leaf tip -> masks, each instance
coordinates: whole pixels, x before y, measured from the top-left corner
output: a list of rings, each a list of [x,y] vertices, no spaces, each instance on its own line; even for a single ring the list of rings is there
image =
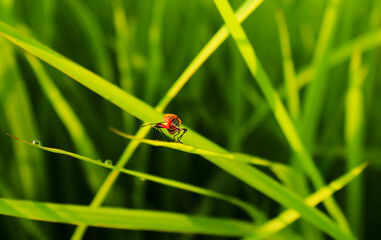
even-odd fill
[[[9,133],[7,133],[5,134],[12,138],[16,140],[20,141],[22,140]]]

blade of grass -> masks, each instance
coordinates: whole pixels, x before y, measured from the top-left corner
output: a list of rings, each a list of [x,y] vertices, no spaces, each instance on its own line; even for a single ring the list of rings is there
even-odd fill
[[[243,236],[252,232],[253,228],[252,224],[243,221],[196,216],[168,212],[164,212],[144,210],[134,210],[119,208],[104,207],[95,209],[86,206],[48,203],[19,200],[15,200],[0,198],[0,214],[10,216],[42,221],[70,224],[85,224],[91,226],[109,228],[158,231],[215,235],[226,236]]]
[[[287,179],[291,176],[297,177],[297,173],[291,168],[286,165],[280,163],[272,162],[266,159],[241,153],[220,153],[207,150],[184,144],[181,144],[173,142],[169,142],[153,140],[139,138],[135,136],[127,134],[111,127],[110,130],[119,135],[128,139],[137,141],[154,146],[166,147],[169,148],[193,154],[204,156],[216,157],[228,160],[236,161],[255,165],[268,167],[284,182],[288,182],[291,180]]]
[[[235,79],[229,83],[229,87],[230,91],[221,90],[226,94],[225,99],[228,99],[229,107],[229,118],[225,119],[225,122],[222,122],[223,126],[225,126],[220,129],[225,131],[227,136],[228,142],[227,148],[233,151],[240,151],[243,144],[242,131],[239,131],[239,129],[246,129],[246,119],[244,118],[245,110],[245,103],[244,98],[242,95],[241,90],[246,79],[245,68],[246,68],[238,51],[234,51],[236,47],[233,42],[229,42],[228,46],[231,50],[232,54],[231,61],[232,62],[231,69],[228,74],[230,79]],[[221,64],[219,69],[222,69]],[[224,86],[224,83],[219,85]],[[210,118],[214,118],[211,115]]]
[[[169,142],[153,140],[139,138],[135,136],[127,134],[111,127],[110,130],[119,135],[125,138],[145,143],[153,146],[157,146],[166,147],[177,150],[193,154],[215,157],[225,158],[225,159],[238,161],[246,163],[250,163],[255,165],[268,166],[276,165],[278,163],[274,163],[262,158],[249,156],[250,155],[241,154],[235,153],[237,154],[220,153],[207,150],[188,145],[174,142]]]
[[[347,168],[350,169],[354,166],[362,162],[362,157],[363,147],[362,147],[364,131],[363,127],[364,125],[364,108],[363,104],[364,100],[362,87],[365,76],[361,63],[361,52],[356,52],[352,58],[350,66],[350,80],[346,98],[345,125],[345,135],[347,159]],[[363,194],[362,186],[364,186],[363,182],[363,178],[358,178],[348,186],[347,195],[347,209],[348,217],[356,235],[361,238],[361,224],[363,221]]]
[[[249,215],[253,219],[257,219],[259,215],[258,214],[259,211],[251,205],[240,200],[236,198],[223,194],[210,190],[181,182],[160,177],[140,172],[117,167],[112,165],[109,161],[94,160],[94,159],[60,149],[42,146],[41,144],[32,143],[18,138],[10,134],[7,134],[12,138],[16,140],[34,147],[50,152],[58,154],[66,155],[80,160],[89,163],[116,171],[136,177],[142,179],[150,181],[168,186],[179,189],[214,198],[222,200],[239,207]]]
[[[289,35],[287,27],[286,20],[281,9],[277,9],[275,13],[279,34],[280,36],[281,50],[283,62],[283,68],[285,83],[286,93],[288,108],[290,115],[294,121],[296,127],[300,126],[300,111],[299,88],[297,80],[295,74],[294,64],[293,62]],[[290,182],[289,187],[302,196],[306,196],[308,194],[307,185],[308,185],[305,176],[302,174],[297,175],[289,174],[285,176],[285,180]],[[314,240],[319,240],[323,237],[313,227],[304,221],[301,222],[301,227],[303,230],[303,235],[307,238]],[[291,160],[291,164],[294,168],[294,172],[303,172],[303,171],[294,156]]]
[[[176,142],[170,142],[154,140],[145,139],[141,138],[131,135],[125,133],[113,128],[110,128],[110,130],[119,135],[123,137],[141,142],[155,146],[162,146],[177,150],[186,152],[199,155],[213,156],[216,157],[216,156],[221,157],[225,156],[226,154],[214,152],[198,148],[195,147],[190,145],[178,143]],[[233,156],[231,156],[232,160]]]
[[[156,0],[153,6],[152,19],[150,24],[148,36],[149,46],[149,53],[147,77],[146,85],[145,89],[144,98],[146,102],[151,103],[156,100],[155,95],[156,91],[159,86],[160,82],[160,78],[163,76],[162,72],[164,63],[163,54],[161,50],[161,45],[162,24],[164,15],[164,11],[166,3],[166,0]]]
[[[280,37],[281,49],[283,60],[283,68],[286,87],[287,90],[288,106],[290,114],[296,122],[298,122],[300,109],[299,108],[300,105],[299,100],[299,92],[298,94],[299,89],[295,75],[294,63],[293,63],[290,43],[288,31],[285,18],[281,10],[279,8],[275,14],[277,22]]]
[[[242,134],[241,134],[243,138],[247,137],[268,115],[270,113],[270,109],[268,105],[265,101],[260,95],[260,94],[249,82],[245,82],[244,88],[242,88],[242,92],[253,107],[255,109],[255,113],[252,114],[246,121],[246,129],[242,129]]]
[[[228,160],[237,161],[245,163],[250,164],[261,166],[269,167],[278,178],[288,186],[298,186],[296,184],[299,180],[300,175],[291,168],[286,165],[280,163],[272,162],[266,159],[261,158],[240,153],[222,153],[214,152],[207,150],[184,144],[181,144],[173,142],[169,142],[153,140],[144,139],[133,136],[125,133],[111,127],[110,130],[119,135],[126,138],[148,144],[152,146],[156,146],[165,147],[193,154],[204,156],[216,157]]]
[[[273,110],[275,117],[292,149],[300,161],[301,164],[306,172],[310,177],[316,189],[320,188],[324,186],[324,181],[312,159],[302,142],[297,131],[278,94],[275,92],[267,75],[261,64],[256,56],[253,46],[250,43],[243,29],[238,22],[230,5],[227,0],[214,0],[215,3],[218,9],[229,29],[249,69],[263,92],[270,107]],[[328,198],[324,203],[330,213],[339,223],[340,228],[344,231],[349,233],[349,229],[345,218],[340,209],[332,198]],[[348,238],[351,235],[347,235]]]
[[[369,163],[364,163],[352,169],[341,177],[332,182],[327,186],[315,192],[305,199],[306,204],[310,206],[315,206],[322,202],[325,199],[344,187],[346,185],[354,180],[358,176],[359,176]],[[278,217],[267,222],[258,228],[253,236],[248,236],[245,240],[265,239],[278,232],[285,228],[295,221],[300,218],[300,214],[292,209],[288,209],[280,214]]]
[[[19,223],[25,231],[25,232],[29,233],[31,237],[38,239],[44,240],[48,240],[49,239],[47,236],[47,232],[42,230],[35,222],[26,221],[22,219]],[[12,192],[13,191],[6,186],[5,186],[3,182],[0,181],[0,193],[2,197],[14,199],[16,195]],[[2,226],[5,227],[15,227],[15,224],[9,224],[9,226]]]
[[[44,0],[39,0],[32,2],[24,2],[22,5],[23,13],[23,17],[19,17],[18,13],[20,10],[20,5],[12,1],[4,0],[6,6],[11,2],[15,5],[12,11],[9,12],[14,20],[12,25],[15,26],[23,25],[23,23],[27,23],[28,27],[33,30],[38,39],[50,44],[58,31],[57,31],[55,18],[57,15],[57,0],[51,0],[48,1]]]
[[[116,54],[118,70],[120,75],[119,79],[120,85],[123,89],[129,93],[134,93],[134,85],[131,73],[130,59],[129,56],[131,53],[131,37],[129,31],[129,25],[127,21],[127,17],[121,0],[114,0],[112,1],[114,21],[116,36],[115,42],[116,50],[115,52]],[[123,116],[125,124],[125,129],[135,129],[135,121],[133,117],[127,113],[123,113]]]
[[[329,63],[331,65],[337,65],[345,60],[349,59],[352,54],[358,49],[359,49],[364,52],[372,50],[380,46],[381,44],[381,30],[379,29],[361,35],[356,38],[353,40],[337,48],[330,54]]]
[[[328,57],[331,48],[331,44],[336,25],[339,8],[340,0],[330,0],[324,14],[314,54],[312,63],[314,75],[312,80],[307,90],[305,98],[305,103],[303,107],[303,119],[302,134],[304,138],[307,149],[309,150],[313,147],[315,138],[317,125],[320,118],[323,98],[328,78],[326,77]],[[340,225],[345,228],[349,229],[347,223],[344,221],[340,221]]]

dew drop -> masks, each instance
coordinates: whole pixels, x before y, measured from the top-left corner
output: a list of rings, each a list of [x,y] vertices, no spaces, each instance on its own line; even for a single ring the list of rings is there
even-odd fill
[[[145,180],[146,182],[146,178],[140,177],[139,179],[144,182]]]
[[[33,140],[33,142],[32,143],[38,146],[41,146],[41,142],[38,140]]]
[[[111,166],[112,165],[112,161],[110,160],[106,160],[105,163],[106,165],[110,165]]]

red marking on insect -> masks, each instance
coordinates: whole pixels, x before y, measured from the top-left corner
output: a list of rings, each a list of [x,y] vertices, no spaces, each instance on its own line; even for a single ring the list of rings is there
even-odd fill
[[[173,114],[165,114],[163,117],[163,122],[147,124],[143,125],[142,127],[151,125],[155,125],[153,127],[155,131],[158,135],[158,137],[161,141],[161,137],[160,133],[165,136],[168,142],[168,140],[162,129],[166,129],[167,130],[169,134],[173,135],[173,138],[174,142],[178,142],[181,143],[181,141],[180,141],[183,136],[187,131],[188,130],[184,128],[180,128],[181,122],[180,118],[177,115]]]

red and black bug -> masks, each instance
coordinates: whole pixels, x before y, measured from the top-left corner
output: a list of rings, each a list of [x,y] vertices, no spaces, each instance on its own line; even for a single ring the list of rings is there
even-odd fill
[[[153,127],[155,131],[158,135],[159,140],[161,140],[161,134],[162,136],[163,134],[167,141],[169,141],[168,140],[162,129],[166,129],[173,137],[174,142],[178,142],[181,143],[181,139],[183,136],[187,131],[188,130],[184,128],[180,128],[181,122],[180,118],[177,115],[173,114],[165,114],[163,117],[163,122],[147,124],[142,126],[142,127],[151,125],[155,125]]]

